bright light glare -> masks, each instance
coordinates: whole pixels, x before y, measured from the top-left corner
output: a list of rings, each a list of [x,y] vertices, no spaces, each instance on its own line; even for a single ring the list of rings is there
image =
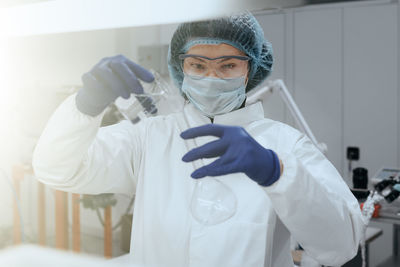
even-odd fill
[[[10,90],[11,86],[10,79],[10,67],[11,63],[10,58],[10,49],[8,43],[9,39],[4,36],[0,34],[0,115],[2,118],[4,114],[9,108],[12,103],[10,103],[11,98],[12,90]],[[2,120],[0,122],[0,127],[4,125]]]
[[[14,105],[14,94],[15,90],[12,84],[11,70],[12,62],[10,58],[11,54],[10,50],[11,48],[9,44],[10,39],[5,36],[6,35],[0,33],[0,149],[0,156],[1,166],[5,161],[9,161],[12,157],[11,156],[14,152],[13,145],[15,145],[14,141],[17,140],[12,139],[14,127],[14,123],[13,118],[15,114]]]
[[[6,23],[8,32],[14,35],[30,35],[69,32],[116,28],[154,25],[178,23],[188,21],[207,19],[214,17],[219,17],[246,10],[257,10],[271,6],[270,0],[202,0],[198,1],[178,0],[170,0],[168,1],[160,0],[55,0],[46,2],[8,8],[3,11],[0,8],[0,23]]]

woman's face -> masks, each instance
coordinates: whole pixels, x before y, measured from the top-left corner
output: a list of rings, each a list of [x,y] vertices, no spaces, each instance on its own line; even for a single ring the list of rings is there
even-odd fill
[[[204,56],[210,58],[215,58],[223,56],[246,56],[246,54],[234,47],[230,45],[222,43],[217,45],[211,44],[201,44],[192,46],[186,53],[187,54],[197,55]],[[204,76],[218,78],[227,78],[225,77],[220,77],[223,70],[231,71],[231,68],[236,68],[241,74],[240,76],[246,76],[246,84],[248,79],[248,61],[241,62],[241,66],[236,65],[234,60],[228,60],[217,60],[209,61],[213,67],[208,68],[208,70]],[[187,70],[188,66],[184,64],[184,71]],[[216,67],[220,65],[222,67]],[[230,68],[229,70],[226,69]]]

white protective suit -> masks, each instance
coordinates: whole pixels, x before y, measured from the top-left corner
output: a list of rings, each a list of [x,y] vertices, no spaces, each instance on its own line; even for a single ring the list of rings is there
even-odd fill
[[[102,115],[93,118],[78,111],[75,104],[75,96],[71,96],[57,110],[50,120],[35,149],[33,165],[36,176],[44,183],[58,189],[72,192],[97,194],[106,192],[132,194],[136,193],[131,244],[131,253],[134,262],[145,266],[236,267],[293,267],[290,251],[290,234],[300,243],[307,253],[324,265],[341,265],[356,255],[364,221],[357,202],[335,168],[303,134],[287,125],[266,118],[260,102],[229,113],[215,117],[214,123],[241,126],[264,147],[274,150],[283,162],[284,170],[279,180],[269,187],[262,187],[241,173],[227,175],[216,178],[228,185],[237,197],[237,211],[231,219],[213,226],[203,226],[193,219],[190,212],[190,203],[195,182],[190,176],[194,169],[193,164],[184,162],[180,159],[189,150],[179,133],[189,128],[210,123],[210,119],[204,116],[191,104],[185,105],[184,112],[147,119],[136,125],[126,121],[111,126],[99,128]],[[198,146],[216,139],[214,137],[202,137],[197,139]],[[206,165],[215,159],[204,159]]]

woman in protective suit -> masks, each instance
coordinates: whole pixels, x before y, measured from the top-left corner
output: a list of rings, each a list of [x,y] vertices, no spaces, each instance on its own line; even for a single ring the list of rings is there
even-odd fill
[[[304,251],[323,265],[341,265],[356,255],[364,223],[358,203],[335,168],[304,134],[285,124],[265,118],[261,103],[245,105],[246,93],[261,83],[270,73],[273,63],[272,49],[256,19],[248,13],[218,19],[181,24],[172,37],[168,58],[170,76],[187,100],[183,112],[146,119],[135,125],[127,121],[106,127],[99,127],[106,107],[119,96],[126,97],[144,91],[138,80],[150,82],[154,79],[148,71],[123,56],[117,56],[103,59],[82,77],[83,87],[77,94],[70,97],[56,110],[43,133],[35,150],[33,162],[34,171],[40,181],[60,190],[89,194],[112,193],[136,194],[131,245],[131,254],[134,263],[150,266],[269,266],[280,267],[293,266],[290,250],[290,236],[300,243]],[[221,181],[231,189],[237,200],[236,212],[225,222],[205,226],[194,219],[189,209],[196,180],[210,176]],[[197,169],[191,162],[201,160],[205,165]],[[187,148],[187,142],[196,140],[196,147]]]

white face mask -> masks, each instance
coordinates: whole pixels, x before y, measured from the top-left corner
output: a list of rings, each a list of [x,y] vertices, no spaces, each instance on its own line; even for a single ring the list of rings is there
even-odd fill
[[[245,76],[229,79],[224,79],[207,77],[198,79],[198,78],[185,74],[182,86],[182,90],[186,95],[192,104],[198,108],[205,115],[212,118],[216,115],[224,114],[239,108],[242,104],[246,97],[245,90],[246,85],[245,82],[246,78]]]

